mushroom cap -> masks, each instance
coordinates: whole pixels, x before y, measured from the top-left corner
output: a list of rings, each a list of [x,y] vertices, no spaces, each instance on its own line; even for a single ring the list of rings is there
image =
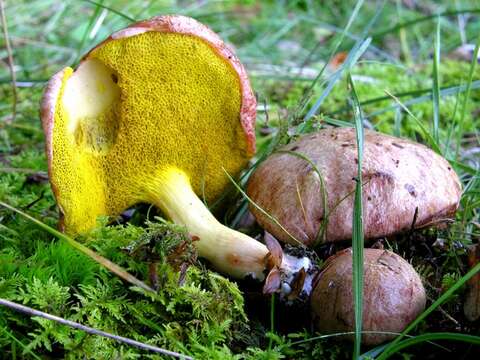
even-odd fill
[[[256,101],[244,68],[232,50],[210,29],[191,18],[176,15],[155,17],[132,25],[115,33],[90,51],[75,70],[67,68],[54,75],[46,87],[41,106],[41,115],[45,136],[50,179],[61,213],[61,226],[66,232],[76,234],[94,227],[99,215],[117,215],[137,202],[151,202],[161,182],[162,171],[170,167],[182,170],[189,178],[193,190],[211,202],[220,195],[229,182],[224,170],[235,177],[255,152],[255,127]]]
[[[399,333],[424,310],[426,302],[426,294],[419,275],[409,263],[398,255],[390,251],[365,248],[364,253],[364,273],[363,312],[362,331],[390,332]],[[311,298],[311,304],[315,325],[320,332],[327,333],[349,332],[354,330],[354,303],[352,291],[352,249],[348,248],[327,259],[323,270],[317,278]],[[375,345],[395,337],[395,335],[383,334],[364,334],[361,341],[367,345]]]
[[[389,235],[411,229],[412,225],[417,228],[440,222],[454,215],[460,201],[461,187],[458,177],[446,160],[425,146],[414,142],[366,130],[362,165],[364,218],[363,222],[366,239]],[[318,174],[307,161],[288,153],[274,153],[258,167],[249,180],[247,193],[252,200],[281,224],[296,239],[308,246],[315,244],[319,229],[325,217],[322,186]],[[325,237],[327,242],[351,239],[354,195],[358,165],[355,129],[351,128],[330,128],[305,136],[281,149],[302,154],[315,164],[324,180],[328,209],[327,214],[328,221]],[[289,235],[254,206],[249,207],[261,226],[280,240],[297,244]]]

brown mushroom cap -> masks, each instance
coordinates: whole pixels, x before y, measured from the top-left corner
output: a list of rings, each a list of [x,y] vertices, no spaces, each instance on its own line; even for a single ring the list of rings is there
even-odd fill
[[[428,148],[420,144],[367,130],[365,134],[364,152],[362,168],[365,238],[372,238],[390,235],[410,229],[413,223],[416,228],[440,222],[454,215],[460,200],[461,186],[457,175],[446,160]],[[277,219],[288,232],[307,246],[315,243],[320,226],[324,220],[323,193],[318,175],[307,161],[291,154],[278,153],[271,156],[259,166],[250,179],[247,192],[251,199],[270,215]],[[328,222],[325,239],[328,242],[351,239],[355,181],[358,163],[354,128],[331,128],[307,135],[281,149],[302,154],[315,164],[324,179],[328,208]],[[253,206],[249,207],[261,226],[284,242],[296,243],[287,233]],[[416,208],[418,212],[414,222]]]
[[[426,301],[426,294],[420,278],[412,266],[404,259],[391,251],[376,249],[364,249],[364,280],[363,303],[363,331],[393,332],[399,333],[424,310]],[[326,333],[333,333],[354,331],[354,309],[352,289],[352,252],[349,248],[329,258],[315,285],[311,299],[312,310],[315,318],[315,324],[319,331]],[[396,336],[387,334],[364,334],[361,341],[369,346],[381,343]]]

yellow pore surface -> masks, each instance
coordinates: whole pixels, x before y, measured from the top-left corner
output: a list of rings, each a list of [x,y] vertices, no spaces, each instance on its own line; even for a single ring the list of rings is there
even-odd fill
[[[192,36],[169,33],[148,32],[132,37],[110,41],[92,52],[76,72],[66,71],[56,108],[53,138],[52,182],[56,191],[57,200],[64,214],[65,231],[74,235],[94,227],[98,215],[116,215],[137,202],[154,202],[161,193],[165,171],[172,167],[182,169],[189,178],[194,191],[202,197],[203,189],[207,200],[211,201],[219,196],[229,182],[222,167],[235,176],[248,162],[246,139],[240,121],[241,94],[238,76],[234,69],[204,41]]]

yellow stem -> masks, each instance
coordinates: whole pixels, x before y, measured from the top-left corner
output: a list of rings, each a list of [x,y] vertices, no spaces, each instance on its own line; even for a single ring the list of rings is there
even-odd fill
[[[155,186],[148,189],[150,201],[160,208],[173,222],[184,225],[192,236],[197,236],[200,240],[195,242],[196,247],[200,256],[209,260],[216,269],[233,277],[240,278],[250,275],[263,281],[268,251],[265,245],[242,233],[233,230],[219,223],[193,191],[188,176],[182,171],[175,168],[170,168],[162,172],[160,177],[156,176]]]

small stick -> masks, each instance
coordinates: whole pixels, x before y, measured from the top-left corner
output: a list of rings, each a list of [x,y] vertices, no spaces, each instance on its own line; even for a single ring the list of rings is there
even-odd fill
[[[467,283],[467,290],[466,297],[464,305],[464,313],[467,319],[472,322],[478,320],[480,317],[480,276],[477,272]],[[468,259],[468,263],[471,269],[480,262],[480,244],[475,244],[468,247],[467,251]]]
[[[167,350],[124,337],[112,334],[86,326],[79,323],[68,320],[40,311],[0,298],[0,304],[20,312],[33,316],[38,316],[46,319],[55,321],[62,324],[84,331],[88,333],[105,337],[143,349],[178,358],[193,360],[193,358],[179,353]]]
[[[16,74],[15,74],[13,58],[12,51],[10,44],[7,23],[5,14],[5,10],[4,1],[0,0],[0,12],[2,27],[5,39],[5,43],[8,56],[8,65],[11,76],[12,92],[13,96],[12,113],[12,123],[15,119],[16,115],[17,100],[16,81]]]

